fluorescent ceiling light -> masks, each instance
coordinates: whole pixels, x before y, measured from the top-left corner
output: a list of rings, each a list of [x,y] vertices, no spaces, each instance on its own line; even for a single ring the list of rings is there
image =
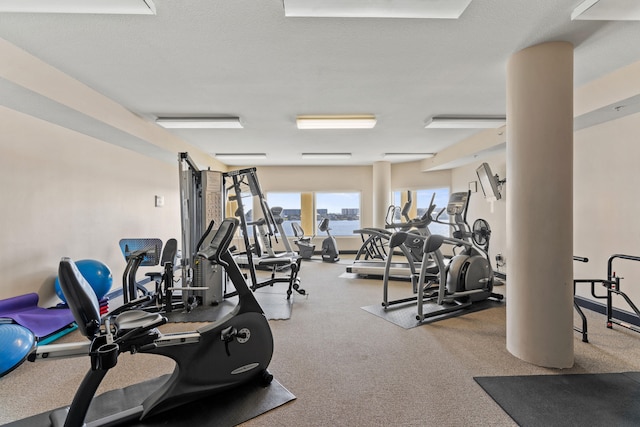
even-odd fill
[[[368,129],[373,128],[376,124],[376,119],[374,115],[305,115],[297,117],[296,122],[298,129]]]
[[[302,153],[302,159],[322,159],[326,160],[331,159],[347,159],[351,158],[352,154],[350,153]]]
[[[433,117],[426,123],[425,128],[431,128],[468,129],[498,128],[505,125],[506,121],[506,117],[497,117],[493,116],[489,117],[479,117]]]
[[[425,153],[407,152],[403,153],[400,152],[396,153],[384,153],[382,157],[390,159],[407,158],[430,158],[434,156],[436,154],[432,153]]]
[[[328,17],[373,18],[411,18],[458,19],[472,0],[369,0],[365,1],[359,0],[283,0],[285,16],[290,17]]]
[[[608,20],[612,21],[625,20],[640,20],[640,2],[637,0],[585,0],[572,11],[571,20]]]
[[[182,129],[231,129],[244,128],[238,117],[204,117],[202,118],[158,118],[156,121],[157,124],[165,128]]]
[[[156,9],[152,0],[48,0],[0,0],[0,12],[31,13],[68,13],[91,14],[156,14]]]
[[[215,153],[214,156],[219,159],[230,160],[240,159],[245,160],[252,160],[263,159],[267,158],[266,153]]]

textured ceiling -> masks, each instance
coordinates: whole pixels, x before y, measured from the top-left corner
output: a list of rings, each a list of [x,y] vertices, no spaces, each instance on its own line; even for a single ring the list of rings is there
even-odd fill
[[[433,115],[505,115],[505,66],[512,53],[540,42],[564,40],[575,44],[575,83],[577,87],[640,59],[640,22],[570,21],[571,11],[583,0],[473,0],[459,20],[324,18],[286,18],[281,0],[154,0],[157,16],[37,14],[0,14],[0,36],[152,122],[157,116],[239,115],[246,128],[237,130],[174,130],[170,131],[206,152],[266,152],[268,159],[251,161],[256,165],[285,165],[312,164],[299,157],[302,152],[353,152],[351,160],[314,161],[313,164],[371,164],[387,152],[437,152],[475,133],[469,130],[424,129],[424,122]],[[375,114],[379,121],[373,130],[297,130],[294,119],[299,114],[362,114]],[[30,113],[43,107],[5,81],[0,87],[0,103]],[[91,123],[67,116],[65,125],[91,134]],[[125,146],[121,133],[100,129],[99,138]],[[143,152],[150,145],[138,140],[132,148]]]

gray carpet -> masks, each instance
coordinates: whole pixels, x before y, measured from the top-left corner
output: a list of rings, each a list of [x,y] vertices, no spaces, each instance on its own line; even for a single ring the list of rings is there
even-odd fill
[[[466,314],[504,305],[504,303],[488,299],[487,300],[474,303],[470,306],[454,312],[427,318],[421,322],[416,320],[417,310],[416,303],[409,303],[392,306],[386,310],[383,308],[381,303],[368,306],[360,307],[364,310],[374,315],[405,329],[410,329],[418,326],[435,322],[442,320],[459,316]],[[425,304],[425,313],[429,312],[429,309],[438,309],[437,305],[433,304]]]
[[[590,343],[583,343],[576,333],[574,367],[560,370],[538,367],[514,357],[506,348],[506,304],[416,328],[404,329],[364,311],[361,307],[372,304],[379,308],[382,295],[382,283],[371,280],[341,278],[345,265],[318,262],[303,263],[303,287],[312,293],[307,299],[295,294],[295,312],[289,321],[270,321],[274,339],[274,354],[268,370],[296,396],[295,400],[243,423],[243,427],[299,426],[312,427],[341,426],[465,427],[470,426],[516,427],[516,422],[475,382],[474,377],[586,374],[612,372],[640,372],[640,335],[622,328],[607,329],[605,315],[585,310],[590,326]],[[88,366],[88,360],[74,358],[25,363],[0,380],[0,425],[68,404]],[[100,394],[172,372],[174,365],[171,359],[143,353],[133,355],[127,353],[120,356],[117,367],[106,376]],[[170,333],[192,330],[194,325],[183,323],[171,323],[160,327],[161,332]],[[392,297],[409,294],[410,284],[400,282],[391,284]],[[83,339],[76,330],[58,342],[75,342]]]
[[[263,387],[253,384],[242,385],[232,390],[205,397],[143,421],[135,421],[125,424],[129,426],[146,426],[177,425],[229,427],[242,423],[295,399],[293,395],[277,381],[273,381],[268,387]],[[87,415],[87,421],[92,421],[113,413],[118,408],[136,407],[147,396],[167,379],[168,375],[160,377],[121,389],[110,391],[96,397]],[[8,427],[47,427],[51,425],[48,417],[52,411],[35,415],[6,425]]]
[[[521,427],[554,426],[640,426],[640,372],[626,372],[624,373],[553,375],[474,377],[476,381]]]

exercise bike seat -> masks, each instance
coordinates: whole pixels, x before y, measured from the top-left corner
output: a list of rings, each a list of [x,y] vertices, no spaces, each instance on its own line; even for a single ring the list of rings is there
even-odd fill
[[[163,316],[158,313],[150,313],[140,310],[129,310],[131,311],[126,311],[116,316],[113,322],[117,331],[117,335],[121,335],[125,332],[136,328],[147,329],[152,325],[156,325],[163,320]]]
[[[90,340],[101,334],[100,327],[102,322],[99,309],[99,302],[94,291],[79,271],[74,261],[64,256],[60,262],[58,271],[60,286],[77,323],[79,331]],[[112,317],[120,335],[130,330],[138,328],[142,331],[146,331],[166,321],[160,314],[149,313],[139,310],[129,310]]]
[[[294,236],[298,241],[303,242],[308,242],[312,241],[310,236],[305,236],[304,230],[302,228],[298,223],[291,223],[292,228],[294,233]]]

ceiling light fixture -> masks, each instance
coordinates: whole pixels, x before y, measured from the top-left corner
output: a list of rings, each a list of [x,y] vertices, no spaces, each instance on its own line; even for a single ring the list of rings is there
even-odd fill
[[[93,0],[89,1],[83,0],[59,0],[55,1],[47,0],[0,0],[0,12],[27,13],[51,13],[84,14],[143,14],[156,15],[156,9],[152,0]]]
[[[606,20],[613,21],[636,20],[640,20],[640,3],[636,0],[585,0],[572,11],[571,20]]]
[[[376,124],[376,117],[373,115],[366,114],[368,115],[302,115],[297,117],[296,122],[298,129],[372,129]]]
[[[255,160],[268,158],[267,157],[266,153],[215,153],[214,156],[219,159],[223,160],[234,160],[238,159],[245,160]]]
[[[165,128],[176,129],[237,129],[244,128],[238,117],[212,117],[190,118],[167,118],[163,117],[156,120],[157,124]]]
[[[328,160],[347,159],[351,158],[352,154],[350,153],[302,153],[302,159],[319,159]]]
[[[430,158],[435,156],[435,154],[433,153],[425,153],[407,152],[403,153],[400,152],[396,153],[384,153],[382,157],[391,159],[396,158]]]
[[[472,1],[470,0],[369,0],[365,2],[361,0],[335,0],[331,1],[303,0],[284,0],[283,3],[286,17],[337,17],[360,18],[405,18],[458,19]]]
[[[436,128],[459,129],[481,129],[498,128],[505,125],[507,119],[503,116],[488,116],[452,117],[454,116],[448,117],[443,116],[439,117],[433,117],[426,123],[425,128],[435,129]]]

